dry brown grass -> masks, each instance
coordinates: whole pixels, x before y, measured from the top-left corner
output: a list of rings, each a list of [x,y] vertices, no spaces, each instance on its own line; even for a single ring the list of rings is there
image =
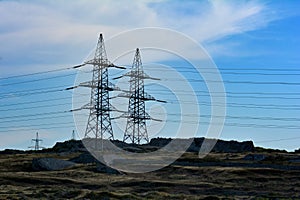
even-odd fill
[[[52,157],[62,159],[69,159],[79,154],[70,154],[66,155],[58,154],[40,154],[0,155],[0,199],[10,198],[11,199],[165,199],[201,199],[205,198],[210,199],[247,199],[252,198],[271,199],[276,197],[283,198],[300,198],[300,170],[283,170],[271,168],[219,166],[201,166],[202,163],[249,163],[249,161],[242,160],[245,154],[210,154],[207,158],[200,160],[195,153],[185,153],[177,162],[170,166],[154,172],[143,174],[133,174],[111,175],[99,173],[95,173],[95,165],[91,164],[79,164],[72,168],[60,171],[40,172],[35,172],[31,170],[31,162],[33,158],[44,157]],[[259,163],[264,164],[273,164],[280,165],[287,164],[285,158],[291,156],[288,154],[280,154],[282,159],[268,160]],[[189,163],[192,165],[183,165],[179,162],[185,163]]]

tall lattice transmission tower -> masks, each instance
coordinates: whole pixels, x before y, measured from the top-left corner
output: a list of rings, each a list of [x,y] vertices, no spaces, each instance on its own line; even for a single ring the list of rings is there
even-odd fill
[[[39,135],[37,131],[36,136],[36,138],[31,140],[36,144],[33,146],[28,147],[31,148],[35,150],[36,151],[40,150],[41,149],[45,147],[40,146],[40,142],[42,142],[42,139],[39,139]]]
[[[87,87],[91,87],[91,97],[89,103],[82,107],[82,109],[88,109],[90,110],[84,138],[107,139],[114,139],[113,131],[111,123],[111,119],[110,114],[113,108],[110,103],[109,92],[115,90],[116,88],[113,84],[109,82],[108,72],[108,68],[112,67],[125,69],[121,67],[116,66],[108,61],[104,44],[103,34],[100,34],[96,48],[94,58],[84,63],[86,64],[93,65],[92,76],[92,81],[90,81],[79,84],[79,86]]]
[[[149,141],[146,124],[146,120],[157,120],[152,118],[151,118],[149,114],[145,111],[145,101],[150,101],[150,100],[154,101],[165,102],[156,99],[150,95],[145,92],[144,85],[144,79],[160,80],[159,79],[150,77],[144,72],[142,63],[139,49],[137,47],[135,54],[133,64],[130,72],[127,73],[122,76],[115,78],[116,79],[120,78],[125,76],[130,77],[129,84],[130,82],[130,90],[122,93],[117,96],[121,97],[125,97],[129,98],[128,112],[121,116],[127,118],[127,123],[123,139],[124,142],[130,140],[132,143],[139,144],[144,140],[148,143]]]

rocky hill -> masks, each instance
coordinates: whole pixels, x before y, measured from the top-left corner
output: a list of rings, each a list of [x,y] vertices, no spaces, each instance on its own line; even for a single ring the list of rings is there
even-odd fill
[[[54,147],[35,152],[29,151],[6,150],[0,153],[0,199],[156,199],[243,199],[300,199],[300,154],[296,152],[288,152],[254,147],[253,143],[249,141],[243,142],[219,140],[210,154],[203,158],[199,158],[198,151],[205,138],[195,138],[187,152],[170,165],[155,171],[141,174],[122,172],[108,167],[101,163],[86,151],[81,141],[69,141],[57,143]],[[113,141],[117,146],[130,151],[142,152],[153,151],[167,145],[173,139],[159,138],[151,139],[150,144],[139,145],[127,144],[120,141]]]
[[[256,151],[252,141],[246,141],[242,142],[234,141],[230,141],[218,140],[216,144],[212,150],[212,152],[221,153],[234,153],[251,152]],[[117,140],[112,141],[115,145],[123,149],[130,151],[141,152],[154,151],[163,147],[174,139],[168,138],[154,138],[150,140],[149,144],[143,144],[139,145],[135,144],[130,144]],[[63,142],[58,142],[51,148],[42,150],[39,152],[55,152],[59,153],[64,152],[85,152],[86,150],[82,142],[77,140],[71,140]],[[190,146],[187,150],[187,152],[198,152],[205,138],[194,138]],[[10,150],[6,150],[7,153],[21,153],[18,151]],[[176,139],[184,143],[186,139]]]

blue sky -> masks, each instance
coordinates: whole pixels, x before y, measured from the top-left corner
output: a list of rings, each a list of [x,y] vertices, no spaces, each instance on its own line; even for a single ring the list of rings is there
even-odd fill
[[[166,1],[162,0],[152,1],[85,1],[81,0],[69,1],[9,1],[1,0],[0,5],[0,77],[4,77],[62,68],[81,63],[94,47],[99,33],[103,33],[106,40],[114,35],[133,28],[154,27],[170,28],[183,33],[195,39],[198,43],[203,45],[219,68],[224,80],[263,82],[299,82],[299,75],[262,75],[252,74],[237,76],[226,72],[246,72],[241,70],[251,68],[262,70],[253,72],[288,74],[300,74],[299,70],[300,26],[300,1],[183,1]],[[32,95],[15,97],[16,91],[28,90],[74,84],[75,76],[69,71],[11,79],[0,79],[1,95],[0,99],[1,137],[0,149],[7,148],[27,148],[30,144],[30,140],[38,130],[44,140],[44,146],[51,146],[56,141],[62,141],[70,138],[73,124],[72,114],[61,115],[55,123],[69,123],[70,127],[47,129],[50,125],[32,127],[31,130],[19,130],[7,131],[14,126],[21,127],[39,123],[44,124],[54,123],[52,119],[30,121],[30,118],[4,118],[18,115],[41,113],[70,109],[72,96],[72,92],[55,92],[42,95]],[[221,136],[222,139],[252,140],[259,146],[292,150],[298,148],[300,139],[299,129],[286,129],[225,126]],[[240,98],[228,97],[227,101],[229,105],[239,104],[256,105],[274,104],[279,105],[296,105],[288,108],[276,106],[283,109],[264,109],[254,108],[228,107],[226,112],[230,116],[240,116],[282,118],[300,118],[298,95],[274,95],[270,97],[295,97],[294,99],[274,98]],[[299,93],[299,85],[225,84],[226,91],[236,93],[248,92],[259,93],[252,95],[264,97],[263,93]],[[227,119],[227,123],[250,124],[265,124],[291,126],[300,126],[298,121]],[[52,107],[44,107],[28,109],[32,104],[21,104],[17,106],[5,106],[20,103],[51,99],[64,98],[65,99],[51,101],[52,104],[65,104]],[[52,79],[30,83],[7,85],[11,83],[63,75],[68,77]],[[164,62],[180,69],[182,62]],[[47,102],[34,104],[36,106],[51,105]],[[267,69],[287,70],[292,69],[294,71],[271,71]],[[157,93],[158,98],[172,98],[163,96]],[[10,110],[13,108],[23,108],[23,110]],[[226,71],[231,68],[238,70]],[[118,70],[111,73],[118,74]],[[207,108],[202,109],[208,113]],[[202,136],[201,130],[198,136]]]

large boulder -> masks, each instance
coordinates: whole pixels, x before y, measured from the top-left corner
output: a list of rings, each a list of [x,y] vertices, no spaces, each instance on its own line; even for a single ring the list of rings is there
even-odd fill
[[[32,169],[36,171],[49,171],[60,170],[74,166],[75,164],[74,162],[68,161],[52,158],[34,158],[32,161]]]
[[[89,153],[83,153],[78,156],[69,160],[70,161],[72,162],[84,164],[95,163],[99,162],[96,158]]]

